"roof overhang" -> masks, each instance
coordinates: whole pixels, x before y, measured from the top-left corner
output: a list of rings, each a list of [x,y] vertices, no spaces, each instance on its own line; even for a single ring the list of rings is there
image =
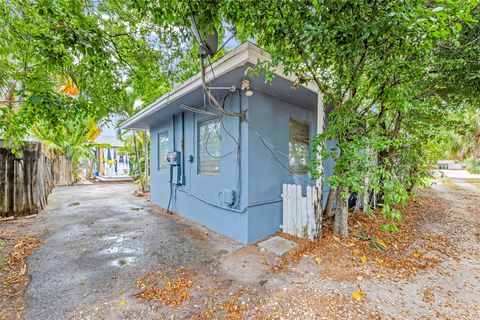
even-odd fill
[[[232,71],[237,68],[248,64],[255,65],[259,62],[271,61],[271,57],[269,53],[251,42],[245,42],[232,50],[219,60],[213,63],[211,67],[207,68],[205,76],[207,82],[211,81],[224,75]],[[148,126],[141,124],[142,120],[171,103],[191,93],[202,86],[201,72],[188,80],[178,85],[170,92],[164,95],[152,103],[144,109],[140,111],[124,122],[121,126],[122,129],[145,130],[149,130]],[[285,75],[281,66],[277,66],[272,72],[277,76],[288,80],[292,82],[296,81],[295,77]],[[311,82],[301,86],[315,93],[319,92],[317,86]]]

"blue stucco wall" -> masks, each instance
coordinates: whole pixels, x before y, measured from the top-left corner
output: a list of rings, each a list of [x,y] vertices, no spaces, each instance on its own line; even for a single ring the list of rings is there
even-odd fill
[[[221,129],[221,155],[231,154],[220,160],[220,175],[215,176],[201,175],[197,173],[197,123],[211,116],[184,112],[185,185],[174,187],[172,191],[171,210],[187,218],[200,223],[216,231],[243,243],[251,243],[264,238],[278,231],[282,221],[282,205],[281,192],[283,183],[296,183],[305,186],[315,184],[308,175],[296,176],[288,174],[288,157],[289,125],[290,118],[310,122],[310,136],[314,138],[316,131],[316,114],[312,109],[257,90],[252,97],[246,97],[242,94],[241,105],[243,110],[247,110],[247,121],[240,122],[240,132],[238,118],[225,116],[223,119],[226,130],[236,140],[240,140],[240,172],[235,150],[235,141],[226,133],[224,128]],[[151,138],[151,202],[167,208],[170,193],[169,170],[158,170],[157,136],[158,132],[169,131],[169,149],[180,151],[182,144],[182,117],[180,112],[173,117],[150,128]],[[219,193],[225,189],[234,190],[239,199],[234,207],[228,208],[221,204]],[[240,110],[238,93],[229,97],[225,107],[235,112]],[[275,160],[272,154],[261,141],[255,131],[277,149]],[[327,174],[332,171],[333,161],[327,161],[325,169]],[[193,161],[189,162],[189,156],[193,156]]]
[[[305,107],[262,92],[257,92],[250,98],[249,105],[248,120],[250,124],[248,152],[249,156],[248,162],[249,172],[249,204],[261,203],[267,201],[277,201],[265,205],[253,207],[249,212],[248,226],[249,230],[249,243],[261,239],[278,231],[282,222],[282,184],[287,183],[293,183],[302,185],[305,191],[307,185],[315,185],[308,175],[292,175],[288,173],[289,133],[289,122],[291,118],[308,122],[310,126],[310,137],[314,138],[316,131],[316,114]],[[270,148],[266,147],[259,136],[270,144]]]
[[[197,122],[211,118],[211,116],[188,112],[184,112],[184,127],[185,137],[184,141],[185,157],[185,185],[174,187],[170,210],[239,241],[244,243],[248,243],[248,215],[247,211],[248,199],[248,154],[242,150],[247,150],[248,142],[248,134],[239,134],[239,118],[224,116],[223,121],[225,129],[221,127],[221,155],[231,154],[220,159],[220,175],[201,175],[197,173]],[[181,151],[182,137],[182,120],[181,113],[177,113],[174,117],[151,128],[151,198],[152,202],[166,208],[168,204],[170,193],[169,170],[158,170],[158,164],[157,141],[159,132],[169,131],[169,150]],[[234,190],[239,199],[234,207],[228,208],[221,204],[219,193],[226,189]],[[232,111],[239,111],[239,98],[236,94],[229,97],[226,107]],[[240,140],[241,150],[240,155],[241,161],[240,184],[238,180],[239,169],[236,152],[230,152],[236,148],[236,142],[227,134],[225,130],[236,140]],[[248,126],[242,122],[240,132],[247,132]],[[247,108],[248,102],[245,98],[242,102],[242,107]],[[189,162],[189,156],[193,156],[193,162]],[[239,183],[241,187],[240,193],[238,189]]]

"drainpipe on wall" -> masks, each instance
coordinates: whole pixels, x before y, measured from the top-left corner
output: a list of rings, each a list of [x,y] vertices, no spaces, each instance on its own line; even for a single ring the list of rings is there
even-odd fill
[[[324,169],[323,160],[321,154],[323,148],[323,144],[320,144],[317,148],[317,164],[318,162],[317,170],[319,174],[319,178],[316,180],[317,194],[317,202],[314,206],[315,210],[315,223],[316,221],[314,236],[316,240],[320,239],[322,234],[323,196],[323,183]],[[323,133],[325,126],[325,111],[323,95],[319,87],[317,95],[317,136]]]
[[[181,158],[182,156],[181,163],[181,185],[185,185],[185,114],[183,111],[181,114],[181,128],[182,132],[181,147]]]

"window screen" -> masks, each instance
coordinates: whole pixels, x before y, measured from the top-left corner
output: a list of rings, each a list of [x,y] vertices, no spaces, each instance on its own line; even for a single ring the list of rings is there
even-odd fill
[[[219,118],[215,118],[210,120],[204,121],[198,123],[198,158],[198,174],[217,175],[220,173],[220,143],[221,139]]]
[[[168,168],[167,158],[168,148],[168,131],[166,131],[158,133],[158,144],[157,148],[158,156],[158,170],[164,170]]]
[[[308,171],[309,147],[309,123],[307,122],[290,119],[289,128],[289,167],[290,173],[297,174],[306,174]]]

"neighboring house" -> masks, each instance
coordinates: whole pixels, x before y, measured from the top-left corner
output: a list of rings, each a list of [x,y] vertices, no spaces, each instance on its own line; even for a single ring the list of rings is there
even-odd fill
[[[96,161],[95,162],[95,177],[100,180],[112,180],[116,181],[121,180],[131,180],[129,175],[130,171],[130,164],[129,155],[121,152],[121,148],[125,144],[114,136],[101,134],[95,141],[95,144],[99,145],[95,150]]]
[[[278,70],[270,85],[262,74],[250,79],[250,92],[239,90],[229,93],[228,88],[234,86],[239,89],[246,78],[246,70],[260,61],[269,60],[269,54],[252,43],[247,42],[238,47],[206,69],[206,79],[209,86],[222,89],[211,89],[214,96],[219,98],[229,112],[245,112],[245,120],[229,115],[220,116],[219,111],[212,107],[204,108],[204,97],[200,73],[196,75],[129,119],[122,125],[122,129],[149,130],[151,137],[151,198],[152,202],[244,243],[251,243],[271,235],[280,229],[282,222],[282,185],[287,182],[302,185],[304,192],[307,185],[315,185],[315,181],[310,179],[307,168],[311,151],[310,141],[317,133],[317,90],[315,86],[295,86],[291,79]],[[331,159],[325,162],[325,174],[330,176],[334,164]],[[324,187],[324,199],[329,190]]]
[[[439,160],[437,161],[438,167],[438,169],[456,170],[460,170],[463,169],[463,165],[457,161],[451,160]]]

